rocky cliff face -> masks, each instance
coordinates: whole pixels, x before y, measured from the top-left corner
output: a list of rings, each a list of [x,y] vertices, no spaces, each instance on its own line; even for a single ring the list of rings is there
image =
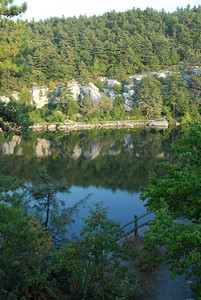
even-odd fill
[[[80,90],[80,94],[79,96],[81,99],[84,95],[88,95],[90,100],[93,106],[94,105],[101,99],[101,94],[99,90],[94,84],[90,82],[88,85],[82,86]]]
[[[49,86],[45,86],[41,88],[39,88],[38,89],[37,84],[33,84],[32,90],[33,98],[33,102],[36,106],[37,108],[41,108],[46,104],[47,104],[49,100],[49,96],[48,95],[50,91],[48,87]]]
[[[86,95],[88,95],[93,106],[101,99],[102,95],[106,95],[114,100],[120,94],[115,91],[115,86],[122,86],[121,82],[103,77],[99,79],[102,81],[103,89],[102,93],[91,81],[88,85],[81,86],[78,81],[73,79],[68,82],[68,86],[71,90],[72,96],[75,101],[78,101]],[[170,69],[162,71],[148,73],[150,74],[133,75],[129,77],[130,84],[123,85],[121,94],[124,99],[124,108],[126,111],[130,111],[134,104],[133,96],[135,92],[135,88],[134,81],[140,81],[144,77],[148,75],[152,76],[156,75],[160,77],[166,77],[171,70]],[[33,95],[33,104],[35,104],[37,108],[41,108],[46,104],[54,97],[58,96],[58,95],[62,87],[56,87],[53,93],[52,92],[50,98],[50,89],[46,86],[39,88],[37,84],[33,84],[33,86],[31,90]],[[7,102],[11,101],[8,97],[0,96],[0,101]],[[14,99],[18,100],[18,93],[13,91],[12,95]]]

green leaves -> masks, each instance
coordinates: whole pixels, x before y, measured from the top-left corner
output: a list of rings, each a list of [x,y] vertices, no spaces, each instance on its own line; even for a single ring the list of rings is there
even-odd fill
[[[199,283],[201,279],[201,221],[201,183],[200,179],[201,171],[200,159],[201,147],[200,141],[201,125],[196,123],[189,125],[184,137],[173,147],[178,154],[181,162],[176,164],[167,163],[161,164],[166,170],[165,176],[159,177],[155,174],[150,174],[150,182],[141,195],[142,200],[148,199],[147,202],[148,209],[154,210],[156,217],[151,223],[150,231],[147,234],[147,241],[152,247],[158,244],[161,246],[165,244],[167,248],[164,256],[172,271],[173,278],[177,275],[185,273],[190,278],[193,274]],[[194,290],[199,297],[201,295],[199,284],[194,284]]]
[[[149,117],[153,117],[161,114],[163,101],[162,103],[162,96],[160,82],[154,78],[150,77],[152,76],[148,76],[143,78],[139,84],[136,89],[135,97],[135,101],[138,108],[140,109],[141,113],[142,113]]]
[[[25,211],[20,207],[0,203],[0,208],[0,257],[4,258],[0,260],[0,297],[3,299],[9,299],[10,297],[14,299],[19,295],[27,288],[32,286],[32,292],[30,288],[30,294],[32,294],[34,285],[36,286],[36,280],[38,281],[38,290],[41,284],[41,296],[42,294],[42,282],[44,283],[44,287],[48,285],[47,278],[44,280],[48,272],[48,262],[47,258],[51,253],[52,244],[46,232],[42,231],[38,225],[33,223],[30,216],[26,216]],[[46,272],[42,271],[43,267]]]
[[[29,126],[33,125],[33,123],[29,118],[29,117],[28,113],[34,110],[34,107],[31,105],[27,105],[24,103],[20,103],[13,101],[11,101],[7,104],[3,102],[0,102],[0,118],[1,116],[0,124],[1,128],[6,131],[9,131],[10,129],[18,131],[23,131],[28,130]]]
[[[70,242],[66,248],[62,250],[66,260],[72,273],[72,283],[76,283],[77,293],[84,293],[86,297],[92,297],[95,299],[102,298],[112,299],[112,295],[117,299],[121,293],[127,294],[127,290],[123,292],[118,289],[118,284],[124,285],[124,281],[128,285],[128,289],[130,292],[130,282],[120,265],[120,260],[124,260],[127,255],[126,255],[125,251],[119,242],[119,239],[122,234],[119,224],[107,218],[107,209],[101,206],[103,204],[96,203],[93,209],[91,209],[89,217],[85,220],[85,224],[81,232],[82,239],[77,242]],[[133,288],[133,296],[134,292],[135,288]]]

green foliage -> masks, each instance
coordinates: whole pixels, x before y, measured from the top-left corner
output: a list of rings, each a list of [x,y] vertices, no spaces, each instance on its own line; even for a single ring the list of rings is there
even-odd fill
[[[173,278],[177,275],[185,273],[189,277],[195,274],[196,280],[192,287],[199,297],[201,297],[200,283],[201,277],[201,261],[200,257],[201,247],[201,185],[200,181],[201,169],[201,125],[197,123],[190,124],[186,134],[177,144],[174,148],[181,162],[176,164],[168,163],[163,164],[166,170],[166,174],[160,178],[155,174],[150,174],[150,183],[141,195],[142,200],[148,199],[146,204],[150,210],[154,210],[157,218],[151,224],[151,228],[147,235],[148,243],[153,246],[157,244],[162,245],[166,245],[167,249],[165,253],[165,259],[171,266]],[[190,221],[190,225],[180,222],[180,217],[184,217]]]
[[[119,224],[107,218],[107,210],[99,204],[96,204],[94,209],[90,210],[90,216],[85,220],[85,224],[81,232],[83,238],[80,242],[71,243],[67,246],[63,254],[67,255],[72,273],[72,287],[71,285],[72,296],[76,297],[79,294],[81,298],[83,295],[88,299],[125,299],[136,294],[136,289],[133,274],[128,272],[127,269],[122,267],[119,262],[120,259],[127,259],[125,251],[118,242],[122,232]],[[123,289],[126,285],[127,289]]]
[[[28,88],[24,87],[19,94],[19,102],[27,104],[32,104],[33,102],[33,95],[32,93]]]
[[[97,110],[103,111],[104,112],[111,111],[111,110],[113,106],[113,100],[109,97],[105,96],[107,95],[102,95],[101,99],[94,105],[94,109]]]
[[[159,81],[154,78],[150,77],[152,76],[146,76],[148,77],[144,77],[136,88],[136,92],[134,96],[134,98],[137,108],[140,109],[141,113],[145,114],[148,118],[152,116],[156,116],[161,114],[163,102],[162,101],[161,85],[160,85]]]
[[[1,231],[0,238],[0,257],[4,259],[0,259],[0,299],[13,299],[30,297],[38,295],[47,297],[51,294],[55,287],[53,281],[48,277],[51,271],[49,258],[52,254],[53,246],[51,239],[46,231],[42,230],[38,222],[34,222],[32,216],[28,216],[24,208],[24,195],[23,195],[15,190],[22,186],[22,181],[15,178],[8,177],[0,173],[0,233]]]
[[[50,80],[48,83],[48,86],[51,91],[53,91],[55,88],[56,87],[54,82]]]
[[[49,110],[47,107],[44,107],[40,109],[37,109],[29,113],[29,117],[32,122],[35,123],[41,123],[48,122],[52,123],[63,122],[66,120],[66,117],[63,113],[59,111],[55,111],[50,108]]]
[[[168,122],[171,123],[172,121],[172,117],[171,108],[169,106],[165,106],[164,104],[163,108],[163,112],[166,117]]]
[[[56,106],[56,109],[61,111],[61,112],[66,115],[71,116],[79,112],[79,107],[75,100],[72,98],[72,94],[70,89],[67,84],[63,84],[65,85],[61,85],[60,90],[61,88],[61,92],[58,98],[59,98],[58,103]]]
[[[4,259],[0,261],[0,295],[1,299],[11,299],[37,297],[50,297],[57,292],[55,292],[56,288],[55,283],[50,276],[52,269],[50,265],[50,258],[52,255],[53,246],[51,240],[48,236],[47,232],[41,230],[39,225],[31,220],[31,217],[25,216],[25,212],[21,209],[16,207],[0,204],[0,214],[1,222],[0,228],[1,234],[0,241],[1,245],[0,254]]]
[[[122,91],[122,86],[118,84],[115,84],[113,89],[115,93],[120,94]]]
[[[27,215],[28,207],[25,196],[14,202],[10,192],[6,193],[9,183],[14,190],[22,183],[15,178],[8,178],[1,174],[0,179],[0,190],[4,195],[0,202],[0,256],[4,258],[0,263],[0,295],[1,299],[26,299],[30,298],[37,299],[79,299],[84,296],[90,299],[105,297],[105,299],[127,299],[136,295],[136,289],[135,278],[132,272],[128,272],[126,268],[120,266],[119,259],[125,259],[126,254],[125,251],[118,242],[119,238],[122,233],[118,224],[107,218],[106,213],[108,211],[98,204],[90,212],[90,217],[85,221],[85,225],[82,231],[83,239],[76,242],[70,242],[63,247],[55,248],[53,244],[57,241],[58,235],[49,236],[50,227],[48,223],[59,219],[59,215],[55,210],[58,205],[55,196],[55,192],[67,192],[67,186],[62,182],[54,184],[46,172],[40,175],[40,184],[32,186],[29,190],[31,194],[38,202],[38,204],[33,204],[33,198],[31,203],[33,215]],[[62,214],[62,222],[68,222],[78,205],[77,204],[67,210],[67,214]],[[49,210],[51,210],[51,217],[49,221],[48,218]],[[42,223],[45,218],[43,227],[38,220],[38,216]],[[26,211],[21,207],[22,203],[26,207]],[[57,228],[56,233],[60,232],[61,227]]]
[[[98,87],[100,92],[103,92],[104,85],[102,81],[99,79],[98,78],[95,82],[96,87]]]
[[[34,80],[47,79],[55,82],[78,77],[83,79],[86,83],[92,78],[97,78],[101,76],[114,77],[122,81],[126,79],[128,74],[158,70],[175,64],[186,59],[186,51],[192,52],[200,48],[200,38],[197,34],[200,30],[200,6],[189,9],[184,9],[176,11],[172,13],[160,12],[149,9],[142,11],[138,9],[134,9],[119,13],[109,12],[101,16],[95,17],[64,18],[53,18],[44,21],[27,23],[24,31],[29,49],[35,49],[23,57],[27,65],[33,70],[32,75]],[[98,87],[102,88],[99,81]]]
[[[24,3],[20,6],[13,5],[13,1],[2,0],[0,3],[0,31],[1,35],[0,42],[0,89],[2,88],[3,91],[10,91],[13,87],[12,83],[16,88],[16,82],[18,81],[12,79],[23,70],[24,66],[24,61],[19,59],[23,55],[23,51],[25,50],[22,36],[21,23],[12,21],[11,17],[17,16],[26,10],[26,4]],[[0,125],[4,131],[9,128],[3,122],[10,122],[9,126],[13,128],[17,127],[19,129],[26,129],[31,123],[28,116],[28,112],[34,108],[20,104],[12,101],[7,104],[0,102]],[[25,96],[22,92],[21,98],[27,98],[27,92]],[[11,81],[11,85],[7,84],[6,78]]]
[[[75,100],[71,99],[66,100],[68,101],[63,101],[63,100],[57,105],[57,109],[62,111],[62,112],[68,116],[72,116],[78,113],[79,109],[79,107]]]
[[[3,130],[9,130],[9,128],[15,129],[18,130],[27,130],[29,126],[33,124],[34,123],[30,120],[28,112],[29,113],[35,109],[34,107],[30,105],[26,105],[25,103],[20,103],[13,101],[11,101],[6,104],[7,103],[0,102],[0,125]]]
[[[37,183],[27,188],[31,198],[35,200],[35,204],[33,208],[34,215],[35,215],[45,229],[46,228],[51,233],[55,240],[59,241],[64,238],[67,231],[66,225],[72,222],[71,216],[72,215],[68,214],[69,209],[65,208],[65,204],[64,201],[57,199],[57,193],[59,192],[65,194],[69,193],[69,187],[65,181],[65,180],[61,181],[58,183],[53,183],[52,178],[48,175],[46,171],[44,171],[39,174],[39,178]],[[32,208],[30,207],[30,208],[32,212]]]
[[[16,177],[12,177],[6,176],[0,172],[0,193],[5,192],[16,190],[18,188],[22,185],[24,181],[22,180],[20,180]]]
[[[164,91],[163,96],[164,104],[169,107],[171,108],[171,113],[174,118],[183,115],[189,111],[189,107],[190,99],[191,96],[188,90],[185,85],[184,81],[182,81],[180,77],[180,73],[174,72],[167,77],[165,81],[167,85],[167,89]]]
[[[0,31],[1,35],[0,42],[0,89],[5,82],[5,76],[15,75],[23,69],[22,64],[18,59],[18,63],[16,60],[21,56],[22,52],[23,44],[21,22],[14,22],[11,17],[17,16],[26,11],[26,4],[24,3],[19,6],[13,5],[13,1],[1,0],[0,3]]]
[[[88,95],[85,95],[79,102],[80,109],[79,109],[81,113],[85,115],[85,114],[90,113],[90,112],[92,109],[92,104],[90,100]]]
[[[9,1],[5,0],[1,0],[0,3],[0,27],[5,27],[9,25],[11,25],[15,26],[13,21],[9,19],[15,16],[17,16],[26,11],[27,7],[26,3],[23,3],[23,4],[19,6],[11,4],[13,3],[13,0]]]
[[[112,117],[113,120],[120,120],[125,118],[124,101],[123,97],[121,96],[117,96],[117,98],[116,98],[114,103],[113,108],[110,113]]]
[[[98,17],[62,18],[53,18],[37,22],[22,22],[12,22],[9,17],[17,16],[26,10],[26,5],[22,3],[20,7],[13,5],[13,1],[4,0],[0,5],[0,22],[1,26],[0,53],[0,90],[2,95],[7,95],[13,90],[21,91],[20,99],[28,104],[32,100],[27,90],[20,90],[22,86],[30,87],[34,81],[43,84],[49,82],[50,91],[54,90],[56,82],[63,82],[61,94],[57,99],[57,109],[74,120],[78,112],[93,118],[89,99],[83,98],[80,102],[78,107],[76,102],[72,102],[72,96],[67,85],[67,80],[78,77],[80,83],[87,83],[95,79],[95,85],[103,92],[103,84],[98,77],[108,75],[106,76],[121,80],[122,84],[129,84],[128,75],[138,72],[147,72],[164,68],[176,64],[180,61],[190,61],[191,68],[183,63],[182,75],[187,85],[189,92],[177,71],[166,80],[167,89],[163,94],[163,104],[172,109],[168,114],[168,119],[174,118],[181,118],[182,122],[188,119],[188,113],[194,118],[198,118],[197,110],[199,106],[200,90],[200,70],[192,70],[192,66],[199,65],[200,54],[197,50],[201,44],[200,37],[196,35],[200,30],[200,6],[191,9],[187,8],[172,13],[160,12],[149,9],[143,11],[134,9],[120,13],[110,12]],[[136,99],[137,106],[144,115],[154,117],[161,114],[162,105],[159,82],[157,88],[157,79],[142,84],[137,88]],[[115,105],[111,108],[111,100],[107,100],[109,109],[105,102],[100,104],[104,114],[100,115],[100,119],[123,119],[126,115],[122,108]],[[47,113],[46,117],[48,121],[60,120],[59,115],[55,113],[51,114]],[[119,85],[114,85],[115,94],[121,93],[123,88]],[[36,117],[40,120],[40,112]],[[111,113],[106,112],[110,109]]]
[[[141,113],[140,109],[135,106],[134,106],[131,111],[130,113],[130,117],[135,120],[138,120],[145,119],[145,118]]]

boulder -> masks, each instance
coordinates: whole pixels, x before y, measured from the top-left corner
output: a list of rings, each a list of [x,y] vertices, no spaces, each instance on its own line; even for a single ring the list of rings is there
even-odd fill
[[[99,92],[99,88],[91,82],[90,81],[89,86],[90,88],[97,91],[98,92]]]
[[[103,88],[103,94],[107,95],[112,91],[108,89],[106,89],[108,88]]]
[[[92,103],[92,105],[96,104],[101,98],[101,93],[100,93],[98,88],[92,83],[89,83],[88,87],[87,85],[81,87],[80,90],[80,94],[83,95],[88,95],[90,100]]]
[[[106,82],[106,87],[109,89],[113,89],[116,84],[118,85],[122,85],[121,84],[120,82],[116,80],[112,80],[108,79]]]
[[[139,81],[141,81],[144,76],[146,76],[146,74],[142,74],[144,75],[133,75],[129,77],[129,80],[132,81],[133,79]]]
[[[111,90],[108,94],[108,96],[114,100],[115,100],[116,96],[114,92],[112,91]]]
[[[131,111],[133,106],[134,102],[131,100],[126,99],[124,103],[124,108],[127,112]]]
[[[131,90],[127,93],[129,94],[129,98],[132,98],[133,94],[134,96],[135,91],[133,90]]]
[[[133,86],[134,85],[125,85],[123,86],[123,90],[126,94],[127,93],[132,90]]]
[[[3,102],[8,103],[10,100],[10,98],[5,96],[0,96],[0,101]]]
[[[124,100],[129,98],[129,94],[127,93],[123,93],[123,96]]]
[[[169,124],[168,124],[167,120],[160,121],[154,120],[156,121],[152,121],[148,123],[150,125],[148,126],[154,127],[167,128]]]

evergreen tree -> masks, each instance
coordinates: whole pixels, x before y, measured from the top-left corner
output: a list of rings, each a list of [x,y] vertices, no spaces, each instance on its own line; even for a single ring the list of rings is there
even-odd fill
[[[15,62],[15,59],[20,52],[20,48],[22,45],[22,40],[20,35],[15,31],[18,30],[20,26],[20,22],[13,22],[10,18],[17,16],[26,10],[26,5],[25,3],[20,6],[12,5],[13,1],[2,0],[0,3],[0,31],[1,35],[0,42],[0,83],[2,86],[2,80],[5,74],[9,74],[19,72],[20,70]],[[16,126],[21,129],[26,129],[31,123],[28,116],[28,112],[34,109],[29,106],[27,107],[23,104],[19,104],[11,100],[8,104],[0,102],[0,126],[4,129],[9,128],[3,122],[10,122],[10,125],[15,127]]]
[[[78,211],[78,207],[83,204],[89,195],[85,198],[80,200],[72,206],[67,207],[64,200],[59,199],[59,194],[66,194],[70,193],[70,188],[64,179],[59,181],[55,183],[52,178],[48,175],[47,171],[43,171],[39,174],[37,183],[27,188],[33,202],[34,198],[34,205],[29,207],[29,213],[34,213],[35,219],[40,221],[41,226],[51,234],[54,243],[58,245],[64,244],[68,240],[67,236],[68,230],[67,226],[74,222],[74,216]]]
[[[82,114],[86,114],[90,112],[92,109],[92,104],[90,100],[88,95],[86,95],[79,101],[80,111]]]
[[[0,102],[0,126],[3,130],[7,131],[11,128],[13,130],[21,130],[23,131],[28,129],[30,125],[34,124],[33,123],[30,119],[28,113],[34,110],[34,107],[30,105],[29,106],[24,103],[20,103],[13,101],[11,101],[7,103],[7,104],[3,102]]]
[[[7,73],[14,72],[14,73],[19,71],[19,68],[16,63],[15,59],[18,55],[20,51],[20,47],[22,46],[22,41],[20,28],[21,28],[20,22],[16,22],[12,21],[12,17],[17,16],[26,11],[26,5],[25,3],[20,6],[13,5],[13,0],[7,1],[9,0],[0,0],[0,36],[1,34],[0,43],[0,82],[5,71]]]
[[[141,113],[145,114],[148,118],[152,116],[156,116],[161,114],[163,102],[162,101],[162,96],[160,82],[154,78],[150,77],[152,76],[146,76],[148,77],[144,77],[136,88],[135,99],[136,106],[140,109]]]
[[[167,85],[167,87],[164,92],[163,95],[164,103],[165,105],[170,107],[172,112],[173,117],[177,117],[183,115],[189,111],[190,94],[189,93],[185,85],[185,82],[181,80],[181,78],[180,73],[174,72],[167,77],[165,81]]]
[[[34,184],[33,186],[28,188],[28,191],[33,199],[35,199],[35,204],[32,209],[36,218],[40,220],[40,222],[44,228],[48,230],[54,237],[55,241],[61,241],[61,238],[64,238],[67,230],[65,226],[70,223],[70,217],[67,213],[68,210],[64,208],[64,202],[57,199],[57,192],[64,193],[69,193],[69,187],[64,180],[58,183],[54,183],[51,177],[45,172],[41,172],[39,175],[38,183]]]
[[[57,105],[57,110],[59,110],[63,112],[66,116],[69,115],[71,116],[72,115],[77,113],[79,108],[77,104],[73,99],[72,97],[72,93],[70,89],[67,84],[66,82],[65,84],[60,86],[60,90],[59,101]]]

